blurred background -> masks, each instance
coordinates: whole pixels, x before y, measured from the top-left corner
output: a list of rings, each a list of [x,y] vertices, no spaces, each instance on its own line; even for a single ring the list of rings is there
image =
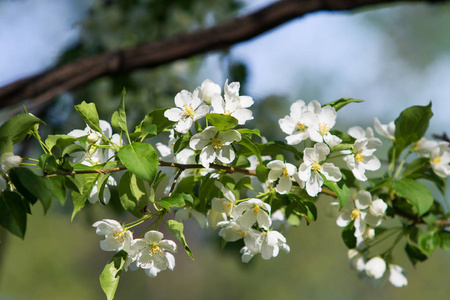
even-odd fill
[[[383,124],[393,121],[407,106],[432,104],[433,116],[427,136],[449,132],[450,119],[447,115],[450,107],[450,4],[418,4],[370,7],[351,12],[320,12],[289,22],[250,41],[238,44],[226,50],[182,60],[150,70],[140,70],[129,74],[99,79],[89,85],[62,95],[36,113],[49,125],[41,129],[42,135],[65,132],[86,127],[72,106],[84,100],[96,103],[101,118],[108,120],[120,101],[122,87],[127,88],[127,110],[131,129],[152,109],[173,105],[173,96],[182,89],[192,90],[208,78],[221,85],[227,79],[241,81],[241,95],[251,95],[256,102],[253,108],[255,120],[248,124],[258,129],[270,139],[282,140],[284,136],[277,124],[278,119],[288,114],[290,104],[299,98],[308,101],[315,99],[323,104],[344,97],[363,99],[363,103],[349,105],[338,113],[337,129],[344,131],[352,125],[373,126],[373,118],[378,117]],[[447,283],[450,266],[450,255],[439,250],[426,262],[417,266],[416,271],[400,250],[394,259],[408,271],[409,286],[399,289],[391,286],[377,287],[358,279],[347,265],[347,250],[340,237],[341,228],[320,212],[318,222],[290,229],[285,235],[291,248],[291,254],[283,253],[267,262],[256,256],[248,265],[240,263],[239,246],[229,245],[222,251],[216,231],[200,231],[196,222],[188,223],[185,234],[196,259],[194,263],[182,250],[176,255],[176,270],[162,272],[154,279],[139,271],[123,273],[115,299],[318,299],[449,299],[450,287]],[[237,15],[249,13],[274,1],[209,0],[205,1],[109,0],[48,1],[42,0],[2,0],[0,7],[0,86],[64,63],[108,51],[164,39],[182,33],[223,22]],[[0,247],[0,299],[104,299],[97,277],[112,254],[101,251],[99,245],[100,238],[90,225],[101,218],[125,218],[117,214],[113,200],[110,206],[91,205],[70,222],[71,204],[69,200],[64,208],[55,203],[46,217],[38,206],[28,220],[27,234],[24,241],[14,236],[2,236]],[[319,212],[329,203],[329,198],[318,201]],[[0,113],[0,120],[4,121],[8,110]]]

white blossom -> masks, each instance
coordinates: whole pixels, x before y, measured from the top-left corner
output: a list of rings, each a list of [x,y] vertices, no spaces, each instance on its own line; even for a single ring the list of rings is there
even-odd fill
[[[182,133],[186,133],[192,126],[193,122],[205,116],[209,112],[209,108],[199,97],[200,89],[198,88],[192,93],[184,89],[175,96],[175,103],[176,107],[169,109],[164,112],[164,116],[169,120],[177,123],[174,127],[175,131]]]
[[[336,182],[340,180],[342,176],[340,170],[334,164],[330,163],[324,163],[327,156],[330,152],[330,150],[326,144],[322,143],[318,143],[314,145],[314,148],[306,148],[304,151],[304,162],[299,166],[298,176],[300,180],[306,182],[306,190],[309,195],[314,197],[322,190],[321,187],[323,184],[323,180],[320,174],[322,174],[329,180]]]
[[[209,166],[216,158],[223,163],[230,164],[235,158],[235,153],[231,145],[234,142],[242,140],[239,132],[235,130],[219,131],[217,127],[213,126],[210,126],[205,128],[202,132],[195,134],[191,139],[189,144],[192,149],[201,150],[200,157],[200,162],[205,168],[209,168]]]
[[[286,244],[286,238],[282,234],[277,231],[273,230],[269,230],[268,232],[264,233],[261,238],[261,255],[263,259],[267,260],[273,257],[276,257],[279,253],[280,248],[287,253],[291,252],[290,251],[290,247]]]
[[[11,168],[18,167],[22,161],[22,159],[20,156],[12,154],[14,153],[12,152],[6,152],[2,154],[0,159],[1,165],[2,170],[6,173],[8,173]]]
[[[271,224],[271,220],[269,216],[271,209],[270,205],[260,200],[261,199],[252,198],[248,200],[240,203],[236,206],[235,211],[239,214],[238,221],[240,225],[244,228],[248,228],[252,227],[256,222],[260,228],[268,229]]]
[[[386,124],[381,124],[377,117],[374,120],[374,128],[377,133],[381,136],[382,136],[391,140],[395,140],[395,128],[396,130],[395,123],[393,122],[388,123],[390,124],[384,125]]]
[[[344,160],[351,171],[357,180],[364,181],[368,180],[365,174],[365,170],[373,171],[378,170],[381,166],[379,159],[373,153],[382,145],[381,141],[377,138],[362,138],[356,140],[351,150],[345,150],[340,152],[348,155],[344,157]]]
[[[219,95],[219,97],[221,93],[221,89],[220,86],[208,79],[204,80],[202,84],[201,84],[199,96],[202,101],[209,105],[210,105],[212,100],[215,95]]]
[[[193,217],[197,222],[202,229],[207,228],[207,221],[206,216],[202,213],[194,209],[191,209],[187,207],[183,207],[181,208],[176,210],[175,213],[175,220],[179,222],[184,222],[190,218]]]
[[[290,115],[283,118],[278,121],[281,130],[287,134],[286,140],[288,144],[293,145],[300,143],[300,142],[309,138],[309,133],[308,128],[314,124],[317,121],[314,113],[308,110],[308,108],[303,100],[298,100],[292,104],[290,108]]]
[[[437,147],[432,150],[430,154],[430,162],[433,172],[440,177],[445,178],[450,175],[450,148],[448,142],[439,142]]]
[[[396,287],[402,287],[407,285],[408,283],[405,272],[404,271],[400,266],[392,264],[389,264],[389,269],[388,267],[389,275],[389,279],[390,283]]]
[[[419,156],[429,158],[432,151],[433,150],[438,146],[438,142],[430,140],[426,140],[428,139],[422,137],[420,140],[415,143],[411,149],[411,150],[416,152]]]
[[[308,104],[308,110],[314,112],[316,120],[308,129],[309,136],[312,141],[319,142],[324,142],[330,146],[334,146],[338,144],[342,141],[339,137],[331,134],[330,131],[336,123],[336,112],[334,108],[330,106],[321,107],[320,103],[314,100]]]
[[[275,188],[278,193],[282,194],[286,194],[291,190],[292,184],[292,178],[297,170],[295,166],[289,163],[285,163],[280,160],[273,160],[267,164],[267,168],[270,169],[268,176],[269,181],[273,182],[278,180],[278,183]]]
[[[124,229],[117,220],[105,219],[104,220],[98,221],[93,224],[93,227],[96,227],[96,234],[105,236],[104,240],[100,241],[100,246],[102,250],[107,251],[118,251],[123,250],[127,251],[130,249],[131,243],[133,239],[132,234],[129,230],[124,230]]]
[[[136,265],[144,270],[149,277],[156,277],[159,272],[167,269],[173,270],[175,266],[175,258],[170,252],[174,253],[178,250],[174,241],[163,239],[163,234],[158,231],[147,231],[143,239],[136,239],[131,249],[137,252],[136,259]]]
[[[225,198],[220,198],[214,197],[211,201],[211,203],[212,209],[218,212],[223,213],[230,217],[236,218],[235,209],[235,204],[236,200],[235,196],[232,192],[232,191],[224,187],[223,184],[218,181],[215,181],[215,185],[220,189],[224,197]]]
[[[367,276],[374,279],[378,279],[382,278],[386,270],[386,263],[382,258],[378,257],[374,257],[368,261],[365,265],[365,272]]]
[[[356,271],[361,272],[365,270],[365,263],[363,254],[361,254],[358,250],[354,249],[349,249],[348,252],[348,260],[350,268]]]
[[[387,205],[383,200],[379,199],[372,200],[372,196],[368,191],[360,190],[357,194],[354,200],[349,202],[341,211],[337,219],[337,225],[341,227],[345,227],[352,221],[354,221],[355,232],[354,236],[358,238],[362,238],[365,236],[370,239],[373,232],[368,230],[367,225],[374,227],[376,227],[380,225],[387,209]]]

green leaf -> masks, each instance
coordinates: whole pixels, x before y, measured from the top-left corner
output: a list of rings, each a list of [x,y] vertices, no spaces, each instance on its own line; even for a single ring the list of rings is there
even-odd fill
[[[167,227],[174,237],[178,239],[182,244],[186,252],[191,259],[194,260],[194,258],[192,252],[189,247],[186,241],[185,237],[183,233],[184,229],[184,225],[181,223],[174,220],[168,220],[166,224],[168,226]]]
[[[441,239],[440,245],[441,249],[445,251],[450,251],[450,232],[449,232],[444,231],[440,233],[440,241]]]
[[[309,201],[304,200],[296,194],[289,193],[287,194],[289,198],[289,199],[297,204],[294,208],[293,208],[297,215],[304,216],[306,219],[308,225],[309,225],[311,221],[315,221],[317,218],[317,209],[313,203]]]
[[[85,206],[86,201],[87,201],[92,190],[101,174],[99,173],[97,174],[86,174],[74,175],[76,176],[78,181],[83,182],[81,193],[78,193],[74,191],[71,193],[74,207],[73,212],[71,218],[72,222],[77,213]]]
[[[267,167],[261,164],[258,164],[256,168],[256,175],[259,181],[263,183],[267,181],[269,171]]]
[[[125,107],[125,98],[126,92],[125,88],[123,88],[122,93],[122,99],[117,111],[114,112],[111,119],[111,123],[112,127],[113,127],[124,133],[128,133],[126,116]]]
[[[422,262],[428,259],[428,256],[423,253],[419,248],[414,245],[410,243],[407,243],[405,247],[405,252],[407,253],[408,257],[413,265],[415,266],[417,263],[418,262]]]
[[[171,207],[181,207],[185,205],[185,202],[183,197],[179,194],[172,194],[172,195],[168,197],[164,197],[157,201],[154,202],[157,203],[163,207],[167,210],[170,210]]]
[[[11,169],[9,173],[11,180],[16,187],[19,192],[23,195],[26,200],[30,200],[31,203],[35,203],[37,198],[41,202],[45,213],[50,206],[53,195],[51,187],[45,179],[33,173],[30,169],[22,167],[17,167]]]
[[[174,154],[177,154],[182,150],[187,147],[188,147],[191,137],[191,135],[190,130],[189,132],[182,134],[179,136],[174,145],[173,150]]]
[[[140,125],[136,126],[135,133],[130,135],[134,140],[140,136],[144,133],[144,137],[147,135],[151,135],[151,136],[160,134],[163,130],[170,127],[176,123],[169,120],[164,116],[164,112],[169,108],[160,108],[162,109],[157,109],[147,114],[140,124]]]
[[[22,199],[20,195],[14,192],[7,191],[3,191],[0,195],[0,225],[8,230],[13,234],[23,239],[25,234],[26,229],[27,213],[27,209],[26,205]]]
[[[1,137],[0,140],[0,157],[3,153],[12,152],[13,152],[13,143],[11,137]]]
[[[341,210],[347,203],[350,198],[350,192],[348,188],[344,183],[342,187],[342,188],[338,186],[339,185],[335,182],[328,180],[324,179],[324,185],[334,192],[335,192],[339,200],[339,210]]]
[[[75,106],[75,108],[87,125],[92,129],[98,132],[102,133],[102,130],[99,124],[99,117],[94,103],[89,103],[89,104],[84,101],[80,104]]]
[[[433,203],[433,197],[431,192],[423,183],[407,178],[403,179],[392,181],[392,188],[398,196],[405,198],[407,202],[416,208],[419,216],[420,216],[427,212],[431,207]]]
[[[105,294],[108,300],[113,300],[119,281],[121,273],[128,255],[123,249],[113,256],[103,270],[99,278],[101,287]]]
[[[23,140],[30,130],[32,130],[37,123],[46,124],[42,120],[32,115],[28,114],[20,114],[12,117],[0,126],[0,139],[5,139],[3,138],[9,137],[14,145],[15,144]]]
[[[76,141],[77,140],[75,137],[66,135],[50,135],[46,138],[45,143],[50,150],[51,151],[55,146],[62,150],[63,149],[68,145]]]
[[[260,137],[261,139],[260,131],[257,129],[240,128],[236,130],[241,134],[241,135],[246,134],[256,135]]]
[[[47,183],[47,187],[51,192],[54,198],[58,200],[62,206],[63,204],[64,206],[67,197],[66,190],[64,183],[64,176],[52,176],[54,177],[49,177]]]
[[[258,148],[247,136],[243,135],[242,134],[242,138],[239,144],[245,147],[251,151],[258,159],[260,164],[262,164],[262,161],[260,152]]]
[[[429,121],[433,114],[431,110],[431,101],[430,104],[426,106],[412,106],[408,108],[401,112],[400,116],[395,120],[395,142],[396,156],[399,157],[402,151],[409,145],[419,140],[425,133],[429,125]]]
[[[152,182],[156,175],[158,167],[158,157],[155,150],[151,144],[145,143],[135,142],[130,145],[125,145],[118,151],[117,155],[121,161],[124,166],[131,172],[135,174],[138,178]]]
[[[353,221],[343,229],[342,234],[342,238],[346,246],[350,249],[352,249],[356,247],[356,243],[357,241],[355,236],[354,235],[355,230],[354,226],[354,222]]]
[[[123,208],[138,218],[141,218],[143,215],[143,210],[147,204],[147,198],[146,196],[144,182],[136,177],[133,173],[127,171],[121,178],[118,187],[119,197]]]
[[[194,200],[192,196],[192,195],[184,193],[179,194],[181,195],[186,203],[190,203],[192,205],[194,204]]]
[[[434,232],[425,232],[419,236],[418,244],[420,248],[420,250],[428,256],[430,256],[433,252],[440,244],[441,242],[439,234],[438,234]]]
[[[423,174],[426,169],[430,166],[429,159],[424,157],[416,159],[407,165],[402,172],[401,177],[404,178],[409,178],[414,179],[422,177]]]
[[[364,101],[359,99],[345,98],[341,98],[339,99],[323,105],[321,106],[323,107],[328,105],[331,106],[337,111],[344,107],[345,106],[350,103],[360,103]]]
[[[238,124],[238,120],[230,115],[227,115],[215,113],[211,113],[206,115],[206,117],[210,124],[218,128],[218,130],[223,131],[229,130],[235,128]]]

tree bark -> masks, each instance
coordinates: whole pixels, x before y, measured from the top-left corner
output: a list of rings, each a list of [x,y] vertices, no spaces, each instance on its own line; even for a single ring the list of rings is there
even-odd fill
[[[174,37],[168,40],[141,45],[133,48],[110,52],[88,58],[78,60],[20,80],[0,88],[0,108],[18,104],[26,100],[30,100],[27,104],[28,108],[36,107],[52,99],[61,93],[84,85],[103,76],[125,73],[142,68],[153,68],[157,66],[195,55],[226,48],[240,42],[248,40],[289,21],[309,13],[320,11],[328,11],[351,10],[365,6],[398,2],[406,2],[395,0],[285,0],[275,2],[267,7],[253,13],[235,18],[219,25]],[[407,2],[438,2],[429,0],[410,0]]]

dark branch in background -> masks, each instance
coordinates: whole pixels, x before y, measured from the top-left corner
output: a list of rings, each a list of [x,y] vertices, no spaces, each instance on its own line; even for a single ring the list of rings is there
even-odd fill
[[[348,10],[370,5],[405,2],[396,0],[283,0],[274,3],[254,13],[235,18],[223,24],[175,37],[168,40],[138,46],[133,48],[110,52],[96,56],[76,61],[12,83],[0,89],[0,108],[18,104],[26,100],[30,100],[26,106],[30,109],[45,103],[64,92],[84,85],[103,76],[125,73],[142,68],[153,68],[157,66],[195,55],[226,48],[240,42],[248,40],[291,20],[312,12]],[[430,0],[410,0],[407,2],[437,2]]]
[[[445,142],[450,142],[450,138],[448,137],[447,133],[444,132],[442,135],[434,134],[433,133],[432,137],[438,140],[447,141]]]

